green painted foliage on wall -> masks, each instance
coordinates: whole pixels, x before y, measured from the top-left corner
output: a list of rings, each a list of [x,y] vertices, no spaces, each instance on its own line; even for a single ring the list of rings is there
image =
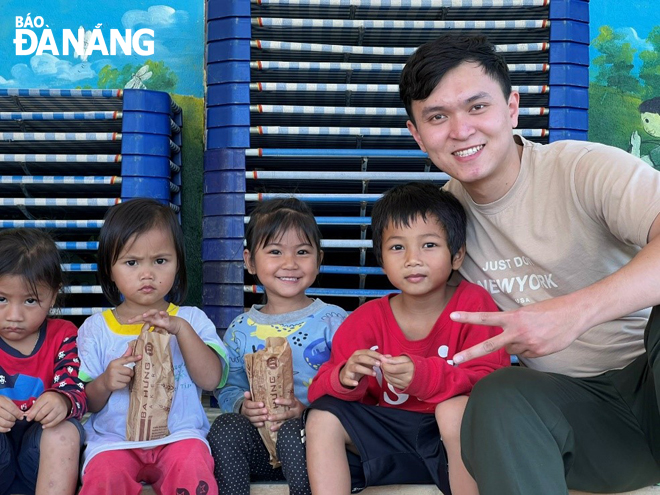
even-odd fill
[[[593,76],[589,90],[589,140],[615,146],[633,153],[660,169],[660,160],[654,160],[655,156],[660,156],[660,144],[657,139],[655,120],[649,124],[649,119],[660,119],[653,111],[642,115],[640,111],[640,104],[649,105],[649,101],[660,96],[660,26],[653,27],[646,39],[646,48],[641,50],[634,47],[625,33],[615,31],[609,26],[605,25],[600,27],[598,36],[592,40],[592,45],[600,54],[593,59],[591,68]],[[638,57],[638,74],[635,74],[634,56]]]
[[[642,61],[639,75],[641,80],[644,81],[644,89],[643,96],[645,100],[655,97],[660,96],[660,26],[655,26],[651,31],[646,41],[653,47],[653,50],[645,50],[640,52],[639,56]]]
[[[115,68],[110,65],[106,65],[99,71],[98,82],[98,88],[107,89],[122,89],[142,71],[152,74],[146,79],[142,80],[142,84],[147,89],[169,92],[173,92],[178,82],[178,76],[162,61],[155,61],[148,59],[142,64],[133,65],[129,63],[120,69]],[[148,69],[143,69],[146,65]]]
[[[589,92],[590,103],[589,120],[589,140],[609,144],[628,151],[630,147],[630,137],[633,131],[641,129],[640,117],[638,109],[641,99],[637,96],[627,94],[616,88],[601,85],[592,83]]]
[[[202,263],[201,259],[202,227],[203,164],[204,108],[204,100],[200,98],[172,94],[174,101],[182,108],[183,116],[182,139],[182,224],[185,235],[189,292],[186,304],[190,305],[201,306],[202,300]]]
[[[628,93],[639,93],[640,89],[639,81],[630,73],[634,67],[633,60],[636,51],[630,43],[626,41],[624,35],[616,32],[610,26],[601,26],[598,36],[592,42],[592,46],[602,53],[593,59],[593,66],[596,71],[596,81],[599,85],[614,87]]]

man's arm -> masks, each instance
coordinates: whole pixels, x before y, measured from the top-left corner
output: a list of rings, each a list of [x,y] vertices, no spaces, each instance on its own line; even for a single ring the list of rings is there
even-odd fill
[[[503,348],[510,354],[516,354],[525,357],[536,357],[548,355],[563,350],[587,330],[604,322],[613,320],[642,309],[660,304],[660,214],[655,219],[648,233],[648,243],[630,262],[614,273],[591,285],[570,294],[528,305],[515,310],[496,313],[485,313],[453,312],[450,316],[454,321],[502,327],[504,332],[453,356],[454,362],[461,363],[490,353]]]

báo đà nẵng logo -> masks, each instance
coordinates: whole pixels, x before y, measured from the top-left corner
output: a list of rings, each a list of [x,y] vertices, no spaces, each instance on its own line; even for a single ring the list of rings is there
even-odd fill
[[[70,29],[63,29],[60,33],[49,28],[42,16],[31,17],[29,12],[26,17],[15,16],[15,37],[13,41],[16,47],[15,55],[41,55],[46,52],[54,56],[67,56],[72,52],[76,57],[86,61],[89,56],[96,51],[105,56],[111,56],[119,54],[130,55],[135,54],[145,56],[154,54],[154,31],[150,29],[139,29],[134,32],[130,29],[121,30],[115,29],[110,29],[109,38],[101,31],[102,23],[97,24],[92,30],[85,30],[81,25],[76,32]],[[35,29],[42,29],[40,34]]]

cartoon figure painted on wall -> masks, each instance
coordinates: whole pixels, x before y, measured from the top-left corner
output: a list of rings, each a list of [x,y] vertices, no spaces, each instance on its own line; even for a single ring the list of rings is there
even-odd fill
[[[656,97],[645,101],[640,104],[639,109],[642,126],[646,133],[655,138],[660,138],[660,97]],[[641,151],[642,138],[638,132],[634,131],[631,136],[631,153],[640,158],[651,165],[655,168],[660,170],[660,141],[645,139],[646,144],[651,143],[652,145],[648,154],[642,156]]]
[[[656,168],[660,167],[660,75],[660,18],[656,15],[648,15],[652,4],[646,0],[632,0],[623,8],[619,2],[608,2],[597,0],[590,3],[589,10],[591,41],[589,47],[590,58],[589,115],[589,140],[615,146],[630,152]]]

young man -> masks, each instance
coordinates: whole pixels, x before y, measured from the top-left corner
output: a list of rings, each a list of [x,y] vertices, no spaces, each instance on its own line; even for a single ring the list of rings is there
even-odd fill
[[[402,292],[364,304],[348,317],[334,336],[330,360],[323,364],[309,388],[310,409],[306,422],[308,473],[314,495],[341,495],[366,486],[405,483],[434,483],[447,494],[450,486],[453,495],[477,495],[476,485],[461,462],[459,431],[467,396],[475,383],[488,373],[509,363],[509,355],[501,351],[455,366],[449,357],[499,333],[498,328],[450,321],[451,311],[495,311],[497,307],[484,289],[464,281],[457,286],[447,285],[452,272],[459,268],[464,257],[465,213],[457,199],[430,183],[411,183],[391,189],[375,205],[372,214],[374,252],[390,282]]]
[[[452,357],[459,364],[503,348],[520,357],[523,367],[500,370],[478,384],[470,398],[462,425],[463,459],[478,483],[480,495],[556,495],[569,493],[567,487],[594,492],[617,492],[660,482],[660,421],[656,389],[660,382],[660,318],[648,308],[660,304],[660,173],[637,158],[615,148],[585,142],[561,141],[542,146],[511,135],[518,119],[519,95],[512,90],[506,64],[485,38],[447,36],[421,46],[410,58],[401,75],[400,94],[409,116],[408,129],[436,166],[453,177],[445,187],[459,198],[468,213],[467,255],[460,271],[466,279],[488,288],[503,313],[452,313],[453,321],[501,326],[504,332]]]

